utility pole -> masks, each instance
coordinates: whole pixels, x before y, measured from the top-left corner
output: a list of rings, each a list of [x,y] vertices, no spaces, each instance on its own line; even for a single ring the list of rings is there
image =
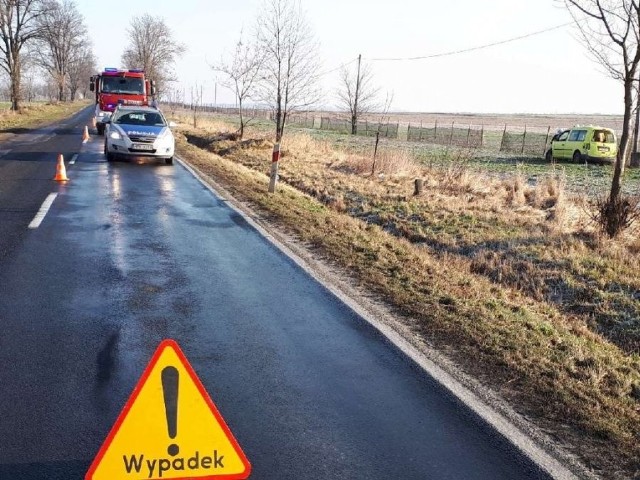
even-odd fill
[[[352,116],[352,135],[357,134],[357,128],[358,106],[359,92],[361,80],[360,76],[361,62],[361,54],[359,54],[358,59],[357,75],[356,80],[356,85],[354,102]]]

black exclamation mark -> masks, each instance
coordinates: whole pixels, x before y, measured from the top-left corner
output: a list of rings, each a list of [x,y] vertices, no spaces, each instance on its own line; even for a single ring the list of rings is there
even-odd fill
[[[174,439],[177,434],[177,416],[178,396],[179,372],[175,367],[169,366],[162,369],[161,376],[166,416],[169,438]],[[168,447],[167,451],[169,455],[174,456],[179,453],[179,446],[173,442]]]

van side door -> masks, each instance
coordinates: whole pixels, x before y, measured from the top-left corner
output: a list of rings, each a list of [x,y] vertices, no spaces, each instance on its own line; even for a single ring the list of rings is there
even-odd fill
[[[570,131],[564,131],[559,137],[553,144],[553,154],[554,158],[562,159],[560,158],[566,158],[567,145],[567,139],[569,135]]]

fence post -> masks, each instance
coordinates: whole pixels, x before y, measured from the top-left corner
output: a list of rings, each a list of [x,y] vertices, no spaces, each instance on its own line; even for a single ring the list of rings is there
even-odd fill
[[[483,146],[484,128],[483,123],[481,126],[480,143],[480,148],[484,147]]]
[[[434,143],[438,143],[437,140],[437,117],[435,121],[434,134]]]
[[[521,154],[525,154],[524,153],[526,138],[526,132],[527,134],[526,123],[525,125],[523,137],[522,147],[521,150]]]
[[[466,140],[466,146],[468,149],[469,145],[469,141],[470,135],[471,125],[469,125],[468,130],[468,132]]]
[[[548,129],[547,134],[545,139],[545,143],[543,148],[544,148],[542,153],[543,157],[546,155],[547,146],[549,138],[550,130],[550,126],[548,126]]]
[[[421,120],[419,134],[419,141],[422,141],[423,128],[423,124]]]
[[[501,140],[500,149],[499,151],[503,152],[503,149],[505,138],[507,127],[506,123],[504,129],[503,134]]]
[[[452,144],[452,141],[454,129],[454,123],[456,122],[452,122],[450,135],[449,142],[449,146],[453,145]]]
[[[380,131],[379,133],[379,127],[376,133],[376,140],[375,144],[373,160],[372,167],[371,175],[372,177],[375,173],[376,159],[378,147]]]

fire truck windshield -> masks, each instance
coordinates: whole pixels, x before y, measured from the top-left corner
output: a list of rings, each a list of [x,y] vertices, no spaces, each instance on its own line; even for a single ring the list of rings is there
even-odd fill
[[[143,80],[138,77],[133,78],[131,77],[115,77],[103,76],[101,82],[101,93],[135,94],[140,95],[144,94],[144,87]]]

